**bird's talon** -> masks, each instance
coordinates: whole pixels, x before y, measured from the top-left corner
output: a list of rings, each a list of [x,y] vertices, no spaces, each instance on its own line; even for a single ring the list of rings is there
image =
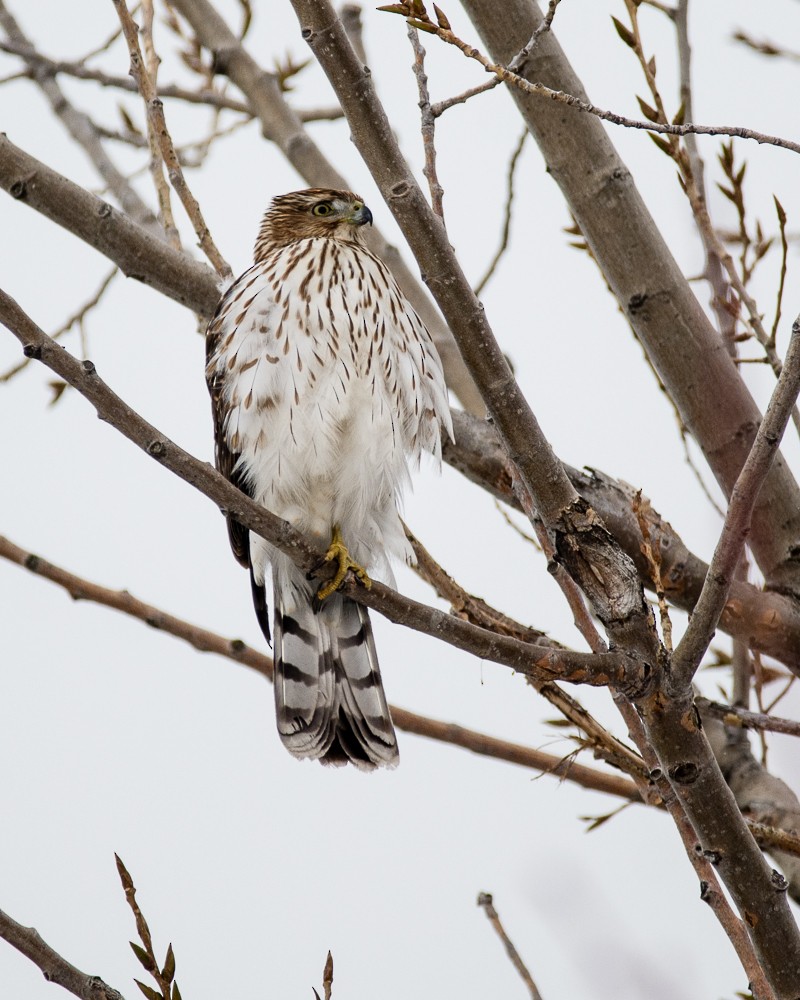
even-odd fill
[[[338,527],[334,527],[331,543],[324,557],[325,562],[338,561],[337,571],[332,579],[320,587],[317,593],[318,600],[324,600],[337,590],[343,584],[348,572],[352,570],[354,574],[366,589],[371,588],[372,582],[366,570],[350,558],[347,548],[343,541]]]

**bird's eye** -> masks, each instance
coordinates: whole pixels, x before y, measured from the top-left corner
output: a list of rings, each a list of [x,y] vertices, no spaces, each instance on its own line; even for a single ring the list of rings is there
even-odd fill
[[[314,206],[312,210],[312,214],[319,217],[325,217],[333,213],[333,208],[331,204],[327,202],[323,202]]]

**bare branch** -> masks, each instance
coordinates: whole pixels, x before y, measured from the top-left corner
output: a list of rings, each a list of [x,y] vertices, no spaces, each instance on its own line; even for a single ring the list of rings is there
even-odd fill
[[[540,83],[529,81],[502,64],[494,62],[469,43],[464,41],[449,29],[439,26],[415,13],[411,3],[389,5],[408,9],[404,11],[392,9],[390,13],[402,13],[415,26],[424,25],[424,29],[461,51],[467,58],[477,61],[487,73],[491,73],[503,82],[510,84],[527,94],[543,97],[619,126],[662,134],[681,136],[689,134],[717,136],[722,135],[750,140],[800,153],[800,143],[740,126],[707,126],[689,123],[680,125],[639,120],[630,118],[599,107],[565,92],[552,89]]]
[[[4,136],[0,135],[0,185],[14,198],[27,204],[88,243],[115,263],[124,274],[148,284],[196,312],[210,318],[220,297],[218,280],[210,268],[171,248],[161,239],[148,232],[106,202],[90,193],[15,146]]]
[[[409,24],[407,33],[414,52],[413,68],[418,87],[422,137],[425,161],[423,172],[429,186],[433,212],[444,221],[442,202],[444,190],[438,178],[436,165],[435,130],[435,116],[432,111],[424,62],[425,50],[420,41],[418,31]]]
[[[493,275],[508,246],[510,233],[514,192],[514,180],[516,168],[529,132],[524,129],[510,159],[507,172],[507,194],[504,215],[504,223],[499,246],[485,273],[475,287],[475,295],[479,297]]]
[[[34,963],[42,972],[47,981],[55,983],[82,1000],[125,1000],[120,993],[106,984],[98,977],[89,975],[80,971],[60,955],[44,941],[34,928],[22,926],[0,909],[0,936]]]
[[[85,600],[100,604],[142,621],[151,627],[185,641],[198,651],[214,653],[254,670],[272,682],[273,660],[238,639],[230,639],[176,617],[131,595],[127,590],[113,590],[91,582],[49,562],[0,536],[0,557],[60,586],[76,601]],[[438,721],[395,706],[389,706],[395,726],[409,733],[463,748],[479,754],[540,771],[597,791],[634,801],[642,801],[635,785],[619,775],[606,773],[536,749],[502,740],[450,723]],[[592,730],[587,715],[577,723],[588,732]],[[617,753],[615,763],[621,758]]]
[[[747,729],[780,733],[800,737],[800,722],[776,717],[769,714],[752,712],[744,708],[734,705],[727,705],[702,698],[697,698],[696,702],[700,711],[714,716],[724,722],[726,726],[741,726]]]
[[[731,583],[744,548],[756,499],[778,448],[800,389],[800,316],[794,323],[783,369],[748,457],[734,486],[722,531],[705,582],[686,631],[676,649],[673,661],[673,680],[679,686],[689,684],[712,637],[727,599]]]
[[[540,992],[515,947],[508,936],[501,922],[498,914],[493,904],[493,898],[491,894],[481,892],[478,897],[477,902],[479,907],[483,908],[487,917],[501,941],[513,965],[525,983],[532,1000],[542,1000]]]

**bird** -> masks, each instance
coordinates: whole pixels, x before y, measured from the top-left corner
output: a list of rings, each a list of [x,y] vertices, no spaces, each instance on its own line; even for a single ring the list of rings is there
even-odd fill
[[[368,588],[373,576],[393,585],[390,558],[414,562],[399,510],[403,491],[424,452],[440,466],[443,433],[453,437],[446,383],[433,339],[385,264],[365,245],[363,233],[374,217],[360,196],[348,191],[314,188],[275,196],[264,215],[255,244],[254,263],[225,290],[206,332],[206,379],[212,402],[216,468],[243,492],[317,542],[337,568],[332,581],[320,587],[284,553],[228,516],[228,535],[235,558],[249,571],[255,612],[265,639],[271,641],[266,586],[270,572],[273,596],[274,689],[279,737],[292,756],[337,765],[351,763],[363,771],[395,766],[399,760],[396,736],[385,695],[368,611],[338,589],[350,571]]]

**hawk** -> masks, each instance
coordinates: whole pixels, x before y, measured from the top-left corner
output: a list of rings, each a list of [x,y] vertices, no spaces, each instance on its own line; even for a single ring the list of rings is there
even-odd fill
[[[227,530],[235,557],[249,570],[256,614],[265,638],[270,639],[265,583],[271,566],[274,607],[274,687],[279,737],[295,757],[337,764],[351,762],[365,771],[398,763],[397,743],[383,688],[367,609],[336,590],[350,569],[369,587],[368,569],[391,583],[389,556],[413,560],[398,510],[401,493],[424,450],[441,462],[441,428],[453,437],[442,366],[429,333],[382,261],[365,246],[361,231],[373,218],[360,196],[342,190],[310,189],[277,196],[265,213],[255,246],[254,264],[227,289],[208,328],[206,377],[212,400],[218,470],[257,502],[329,548],[326,558],[339,564],[334,580],[319,589],[285,554],[229,517]]]

